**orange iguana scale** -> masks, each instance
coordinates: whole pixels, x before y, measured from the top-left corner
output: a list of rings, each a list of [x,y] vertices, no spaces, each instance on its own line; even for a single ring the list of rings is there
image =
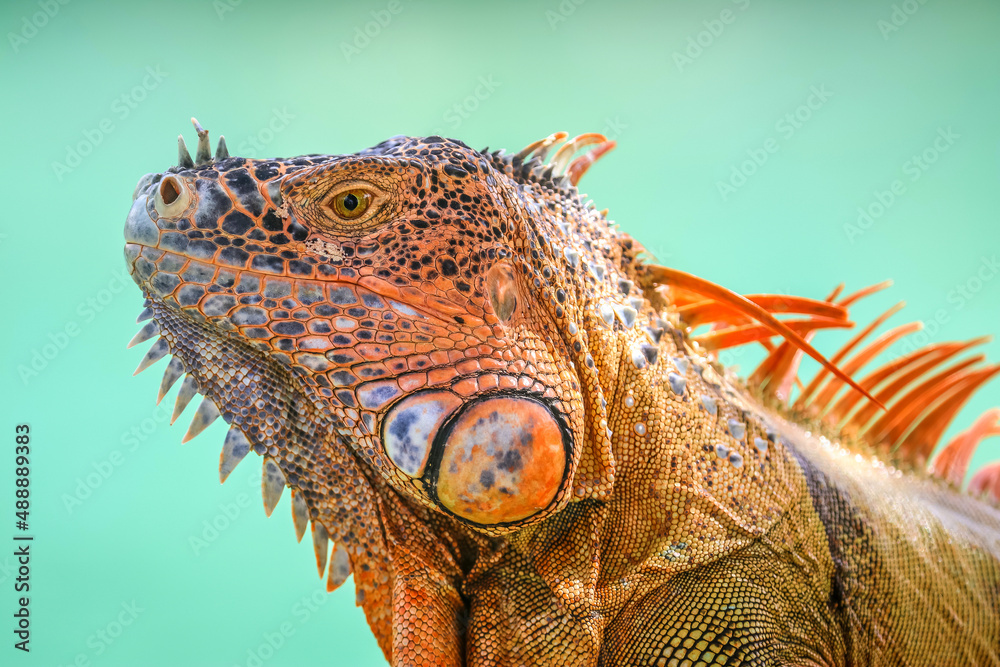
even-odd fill
[[[614,143],[595,133],[571,139],[559,132],[508,156],[439,137],[396,137],[360,153],[266,160],[230,157],[222,139],[213,158],[207,132],[195,123],[199,138],[194,160],[180,139],[179,165],[140,179],[125,227],[125,261],[147,300],[133,344],[155,338],[138,371],[171,353],[158,398],[182,378],[174,419],[197,393],[204,396],[184,439],[194,437],[219,416],[231,425],[219,459],[221,480],[252,450],[263,457],[262,496],[269,515],[288,485],[297,537],[311,529],[319,570],[331,591],[353,574],[358,600],[387,659],[395,665],[1000,665],[1000,465],[986,466],[971,482],[977,498],[959,489],[972,453],[983,439],[1000,433],[1000,411],[990,411],[928,462],[947,426],[975,390],[1000,372],[980,356],[960,357],[976,342],[934,344],[852,378],[894,341],[920,327],[910,323],[871,337],[900,307],[892,307],[827,362],[808,342],[820,328],[851,326],[848,308],[887,286],[882,283],[842,297],[843,284],[823,300],[771,295],[740,296],[709,281],[646,261],[643,249],[578,194],[577,181]],[[713,350],[747,343],[765,346],[766,359],[744,383],[717,362]],[[806,353],[825,366],[805,387],[797,372]]]

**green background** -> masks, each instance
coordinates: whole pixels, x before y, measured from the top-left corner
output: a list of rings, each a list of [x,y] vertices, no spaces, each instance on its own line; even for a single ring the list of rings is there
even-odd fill
[[[269,520],[259,504],[259,460],[246,462],[220,487],[216,468],[225,430],[221,420],[187,446],[179,445],[185,426],[169,426],[153,404],[163,365],[132,379],[143,349],[124,350],[141,307],[139,290],[122,273],[122,227],[138,177],[175,164],[178,132],[194,144],[190,115],[228,140],[231,152],[257,157],[357,151],[392,135],[443,133],[471,144],[516,149],[555,130],[607,132],[620,142],[582,181],[582,189],[662,261],[744,292],[788,292],[821,298],[842,279],[852,289],[893,277],[896,287],[855,309],[861,323],[903,297],[910,318],[932,321],[925,340],[938,341],[1000,332],[998,197],[1000,183],[1000,5],[994,2],[741,2],[631,3],[600,0],[476,5],[399,0],[335,5],[255,2],[141,3],[137,2],[4,2],[0,15],[4,107],[2,172],[5,212],[0,227],[5,313],[2,330],[4,430],[0,479],[0,539],[13,534],[13,430],[18,422],[32,427],[32,653],[14,651],[8,628],[14,603],[12,557],[0,555],[1,662],[7,665],[247,665],[272,633],[290,629],[264,665],[383,664],[349,584],[330,596],[321,594],[309,543],[295,543],[287,494]],[[898,179],[904,190],[867,229],[848,227]],[[975,397],[948,435],[1000,400],[1000,382]],[[724,197],[719,188],[755,151],[762,165]],[[197,550],[191,543],[213,520],[225,527]],[[759,354],[738,351],[723,358],[748,370]],[[826,332],[815,341],[828,352],[848,334]],[[977,455],[976,464],[998,456],[996,438]],[[912,157],[926,152],[937,161],[915,172]],[[983,348],[1000,361],[1000,344]],[[799,111],[798,128],[782,119]]]

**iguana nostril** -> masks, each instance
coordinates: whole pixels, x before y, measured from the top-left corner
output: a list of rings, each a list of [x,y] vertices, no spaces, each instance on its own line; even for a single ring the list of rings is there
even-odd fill
[[[176,182],[172,177],[168,177],[161,182],[160,189],[160,196],[165,205],[170,205],[180,196],[180,189]]]
[[[179,179],[173,176],[167,176],[161,181],[154,198],[154,205],[157,212],[161,217],[177,217],[186,211],[192,199],[190,189]]]

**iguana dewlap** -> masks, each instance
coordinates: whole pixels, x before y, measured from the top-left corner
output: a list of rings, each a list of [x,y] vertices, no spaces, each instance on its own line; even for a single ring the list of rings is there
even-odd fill
[[[567,135],[557,133],[514,154],[479,151],[443,137],[396,137],[359,153],[264,160],[229,156],[222,139],[213,159],[207,132],[199,125],[195,160],[181,142],[179,166],[140,179],[125,227],[125,261],[147,300],[136,342],[156,338],[138,371],[170,354],[159,399],[182,377],[174,419],[197,393],[204,396],[184,440],[220,416],[231,426],[219,460],[222,480],[252,450],[263,458],[263,500],[269,515],[288,485],[297,537],[311,527],[320,572],[331,591],[353,573],[359,602],[388,661],[400,665],[1000,665],[1000,463],[985,468],[971,482],[976,498],[957,489],[979,441],[1000,432],[1000,411],[991,410],[926,464],[947,426],[972,393],[1000,370],[962,354],[977,343],[936,343],[874,368],[868,362],[917,325],[874,333],[899,307],[890,308],[827,362],[807,342],[818,329],[849,326],[847,307],[883,286],[819,300],[773,295],[740,296],[702,279],[644,261],[642,248],[579,195],[575,184],[592,163],[615,145],[599,135],[581,135],[551,152]],[[716,350],[743,344],[764,344],[768,358],[744,382],[716,362]],[[821,360],[825,368],[803,387],[795,376],[803,353]]]

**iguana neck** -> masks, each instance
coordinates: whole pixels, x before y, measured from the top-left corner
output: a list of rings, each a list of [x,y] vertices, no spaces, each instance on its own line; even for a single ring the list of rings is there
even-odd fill
[[[720,557],[765,534],[790,506],[798,502],[804,492],[801,472],[781,440],[772,418],[742,390],[721,375],[713,361],[691,349],[678,329],[641,313],[634,326],[624,331],[605,335],[596,341],[615,362],[602,367],[602,376],[611,382],[605,389],[616,466],[616,481],[604,530],[602,577],[612,580],[635,575],[631,563],[648,563],[651,555],[660,554],[655,567],[682,570]],[[649,340],[648,328],[657,336],[655,362],[636,351]],[[629,545],[645,544],[646,554],[629,554]],[[615,517],[628,521],[628,531],[622,531]]]

